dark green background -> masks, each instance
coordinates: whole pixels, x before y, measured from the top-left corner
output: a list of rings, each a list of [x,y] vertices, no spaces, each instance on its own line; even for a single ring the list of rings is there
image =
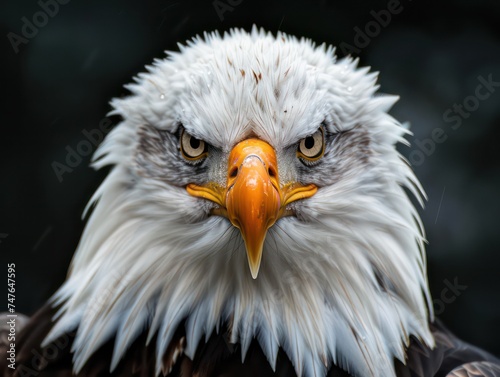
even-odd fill
[[[354,44],[357,27],[363,30],[374,17],[370,12],[387,9],[388,1],[352,2],[314,1],[276,1],[268,3],[243,0],[220,19],[212,2],[115,0],[101,1],[69,0],[28,43],[19,45],[19,52],[15,53],[7,37],[9,32],[21,34],[24,16],[30,19],[41,9],[36,1],[9,1],[0,4],[1,71],[0,136],[1,170],[0,213],[0,269],[15,261],[17,272],[17,309],[30,314],[45,301],[61,283],[83,227],[80,217],[85,204],[106,173],[88,169],[89,155],[59,182],[52,168],[53,161],[64,163],[67,145],[74,148],[85,138],[81,131],[96,129],[109,110],[108,100],[127,93],[122,86],[156,57],[162,57],[164,49],[176,49],[176,43],[206,30],[224,30],[236,26],[250,28],[254,23],[275,32],[279,30],[333,44]],[[380,72],[381,91],[401,95],[401,99],[391,112],[400,120],[409,122],[417,140],[428,139],[435,128],[442,128],[448,137],[415,170],[430,197],[421,213],[427,230],[430,286],[435,297],[439,301],[447,281],[467,286],[452,302],[435,307],[447,324],[463,338],[500,354],[500,255],[499,215],[500,171],[498,147],[500,135],[500,90],[494,92],[455,130],[442,117],[446,111],[476,91],[479,76],[500,81],[500,1],[451,1],[429,2],[401,0],[402,9],[358,54],[362,63]],[[408,157],[414,148],[401,147],[402,153]]]

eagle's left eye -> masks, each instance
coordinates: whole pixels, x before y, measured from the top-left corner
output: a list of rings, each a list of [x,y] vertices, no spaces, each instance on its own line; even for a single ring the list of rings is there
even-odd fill
[[[207,145],[204,141],[196,138],[188,133],[183,129],[180,140],[181,152],[184,158],[188,160],[193,161],[203,158],[208,154]]]
[[[311,135],[306,137],[299,142],[297,153],[298,157],[302,159],[306,162],[308,161],[311,162],[316,161],[322,157],[324,153],[325,146],[324,133],[323,127],[320,127],[315,133]]]

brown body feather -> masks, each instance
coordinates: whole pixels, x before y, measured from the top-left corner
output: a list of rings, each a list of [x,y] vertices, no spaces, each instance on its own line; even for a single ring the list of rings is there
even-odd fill
[[[249,348],[245,361],[241,363],[241,351],[239,345],[229,343],[227,333],[223,330],[211,336],[206,342],[201,342],[192,361],[183,352],[185,346],[184,325],[180,324],[164,356],[162,372],[163,376],[182,377],[194,376],[201,377],[248,377],[255,376],[292,377],[296,376],[293,366],[284,352],[280,350],[277,359],[276,370],[273,371],[259,345],[255,340]],[[406,364],[396,361],[397,377],[500,377],[500,361],[486,352],[460,340],[438,322],[430,325],[437,344],[435,349],[429,349],[413,338],[407,352]],[[73,377],[71,345],[75,334],[69,333],[64,335],[45,348],[40,345],[53,324],[54,309],[46,306],[35,314],[19,334],[16,344],[16,370],[9,369],[4,359],[0,363],[0,369],[5,377],[24,377],[28,376],[47,377]],[[110,340],[93,355],[78,375],[88,377],[109,375],[146,377],[155,375],[155,338],[146,346],[146,334],[142,334],[133,344],[115,370],[109,373],[114,340]],[[328,377],[350,377],[348,373],[334,365],[328,372]]]

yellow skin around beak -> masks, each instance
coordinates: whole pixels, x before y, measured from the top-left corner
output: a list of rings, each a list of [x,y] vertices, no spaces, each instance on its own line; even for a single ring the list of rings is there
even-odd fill
[[[190,184],[186,188],[189,194],[210,200],[221,206],[213,212],[228,218],[234,226],[240,229],[246,248],[250,271],[253,278],[257,278],[262,258],[263,247],[267,231],[278,219],[286,214],[286,205],[296,200],[307,198],[316,193],[317,188],[314,184],[304,185],[295,182],[291,182],[281,186],[279,181],[276,154],[273,148],[267,143],[259,139],[247,139],[237,144],[230,152],[226,188],[214,183],[209,183],[202,186]]]

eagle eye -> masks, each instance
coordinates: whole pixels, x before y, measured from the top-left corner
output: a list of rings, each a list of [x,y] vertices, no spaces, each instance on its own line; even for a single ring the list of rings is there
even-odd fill
[[[323,156],[325,147],[325,143],[324,132],[323,127],[320,127],[315,133],[302,139],[298,145],[297,156],[305,162],[313,162],[319,160]]]
[[[207,145],[204,141],[196,138],[188,133],[183,129],[181,133],[180,146],[181,152],[184,158],[190,161],[194,161],[199,160],[203,158],[208,154],[208,150]]]

